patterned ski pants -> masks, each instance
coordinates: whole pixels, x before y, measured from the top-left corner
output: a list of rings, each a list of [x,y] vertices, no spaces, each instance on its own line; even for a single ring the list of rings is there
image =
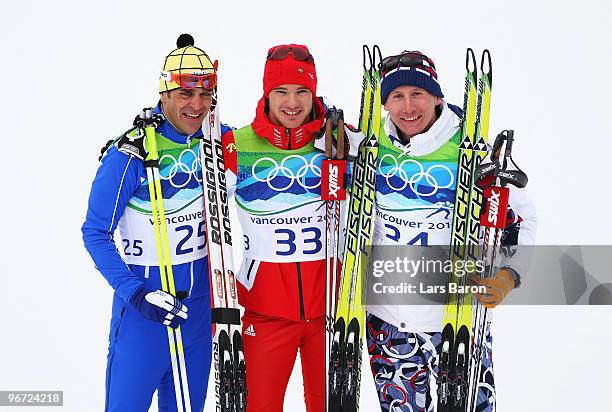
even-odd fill
[[[367,314],[367,343],[370,356],[370,364],[382,412],[435,412],[436,395],[435,397],[436,380],[438,372],[438,357],[441,341],[441,332],[427,333],[417,333],[401,332],[394,326],[371,314]],[[495,392],[492,362],[492,341],[489,322],[486,327],[485,338],[485,349],[482,354],[482,367],[478,387],[476,412],[493,412],[495,408]]]

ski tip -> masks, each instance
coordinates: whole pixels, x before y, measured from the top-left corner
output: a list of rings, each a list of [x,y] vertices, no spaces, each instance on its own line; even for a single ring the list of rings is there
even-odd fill
[[[374,70],[378,70],[382,62],[382,55],[381,50],[379,46],[375,44],[372,49],[373,55],[373,68]]]
[[[481,59],[481,63],[480,67],[481,71],[484,75],[490,76],[490,75],[492,71],[492,63],[490,51],[488,49],[484,49],[482,53]]]
[[[477,69],[476,59],[475,54],[472,48],[467,48],[466,55],[466,70],[471,73],[476,73]]]
[[[369,71],[373,65],[373,61],[371,52],[368,46],[364,44],[362,47],[363,53],[363,68],[365,71]]]

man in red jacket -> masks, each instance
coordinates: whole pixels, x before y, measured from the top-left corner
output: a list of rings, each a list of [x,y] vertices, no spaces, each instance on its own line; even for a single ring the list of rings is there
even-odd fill
[[[314,147],[315,134],[324,126],[325,108],[316,95],[317,76],[313,58],[305,46],[292,44],[273,47],[268,52],[263,81],[264,94],[258,104],[254,121],[244,128],[223,135],[228,191],[235,192],[239,217],[244,234],[244,259],[238,278],[239,303],[246,308],[243,320],[244,345],[247,368],[248,412],[267,412],[282,411],[285,390],[299,349],[302,363],[306,407],[308,411],[324,411],[324,377],[325,239],[325,207],[320,198],[321,164],[325,155]]]

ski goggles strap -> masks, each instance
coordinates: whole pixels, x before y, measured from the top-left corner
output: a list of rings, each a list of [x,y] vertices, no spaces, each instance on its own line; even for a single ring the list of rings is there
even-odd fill
[[[435,65],[431,59],[419,52],[405,51],[401,53],[401,54],[387,57],[382,60],[380,64],[380,70],[382,78],[392,71],[404,67],[413,67],[422,69],[428,72],[437,80],[437,75]]]
[[[310,62],[314,61],[313,57],[307,50],[300,48],[289,46],[278,46],[269,51],[267,56],[267,60],[283,60],[290,54],[292,54],[295,60]]]
[[[211,90],[217,85],[217,77],[216,73],[212,72],[177,73],[166,71],[162,71],[159,77],[167,82],[176,82],[181,88],[188,89],[192,89],[198,87],[198,85],[205,89]]]

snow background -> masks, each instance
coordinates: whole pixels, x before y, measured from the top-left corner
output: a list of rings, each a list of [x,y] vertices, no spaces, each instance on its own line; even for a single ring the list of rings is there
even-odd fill
[[[294,42],[307,44],[315,57],[319,76],[318,94],[328,95],[356,124],[359,106],[362,44],[380,44],[384,56],[408,49],[422,50],[435,60],[446,100],[462,105],[465,48],[490,48],[493,58],[493,91],[491,135],[506,127],[516,129],[515,159],[530,176],[529,190],[539,209],[539,244],[612,244],[611,224],[599,218],[603,206],[610,204],[610,191],[599,182],[608,174],[611,121],[608,99],[612,93],[609,15],[612,7],[608,1],[531,1],[413,2],[251,2],[206,2],[116,1],[94,2],[25,0],[12,2],[3,2],[4,23],[0,27],[3,131],[2,146],[11,152],[2,154],[4,188],[0,205],[4,234],[0,241],[1,310],[5,326],[0,334],[0,390],[65,390],[65,411],[100,411],[104,404],[104,376],[112,290],[95,270],[82,244],[80,231],[101,145],[130,126],[136,112],[157,102],[158,72],[164,56],[174,48],[178,33],[191,32],[198,45],[220,61],[220,95],[222,120],[238,127],[251,121],[260,95],[266,49],[275,44]],[[496,310],[494,354],[499,411],[600,411],[609,409],[609,377],[612,361],[606,350],[612,343],[611,307],[506,307]],[[304,411],[300,366],[298,361],[284,400],[290,411]],[[378,407],[366,360],[363,371],[361,410],[374,412]],[[205,411],[215,410],[210,400]]]

